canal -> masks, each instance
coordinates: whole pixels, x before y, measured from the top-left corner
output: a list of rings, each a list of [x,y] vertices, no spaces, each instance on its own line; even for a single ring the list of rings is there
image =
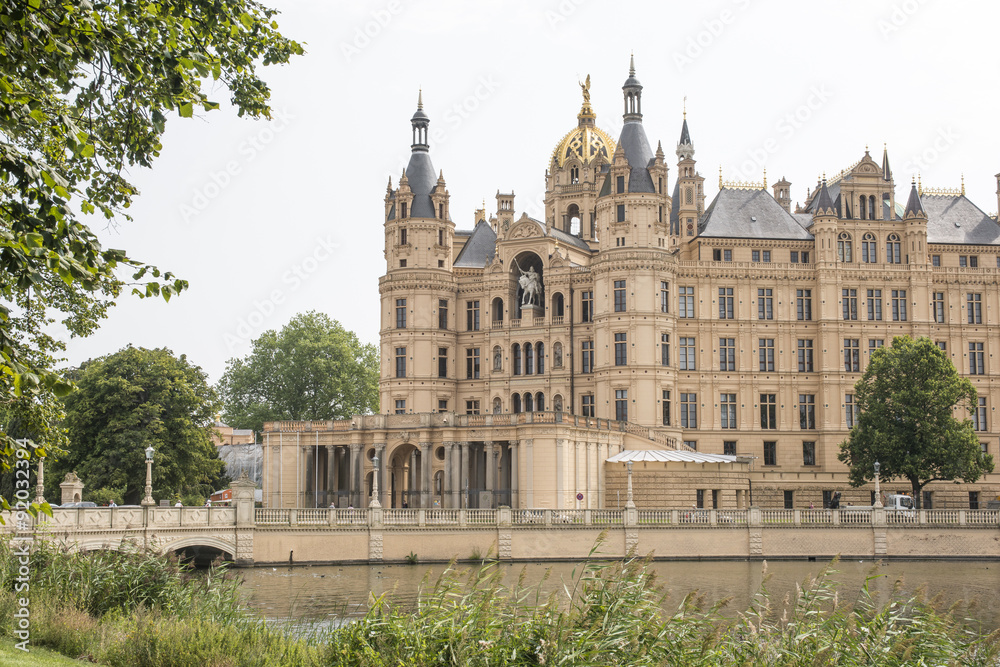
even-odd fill
[[[296,623],[336,624],[365,614],[370,595],[387,595],[403,606],[413,606],[422,585],[430,587],[446,568],[445,564],[386,565],[302,566],[240,570],[251,605],[270,620],[290,620]],[[882,562],[850,560],[836,563],[834,576],[841,603],[855,601],[867,578],[874,576],[868,588],[879,592],[883,600],[900,580],[902,598],[909,598],[923,588],[930,596],[939,595],[945,608],[959,602],[959,612],[987,631],[1000,628],[1000,563],[992,561],[892,561]],[[730,596],[729,615],[746,609],[764,581],[762,562],[699,561],[665,561],[651,564],[665,593],[669,594],[665,607],[674,611],[688,593],[696,590],[709,605]],[[572,588],[573,571],[580,575],[580,563],[513,564],[499,564],[505,574],[504,585],[514,586],[523,569],[525,585],[540,586],[544,597],[554,592],[565,600],[564,582]],[[819,575],[828,563],[795,561],[767,562],[767,588],[776,609],[789,592],[794,600],[795,586]],[[461,563],[458,568],[468,570],[473,566]]]

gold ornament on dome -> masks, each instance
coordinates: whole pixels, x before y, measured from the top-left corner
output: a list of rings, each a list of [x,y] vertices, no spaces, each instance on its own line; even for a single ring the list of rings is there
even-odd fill
[[[567,133],[554,150],[553,157],[559,167],[563,166],[568,159],[575,157],[585,165],[600,157],[609,162],[615,150],[615,142],[602,129],[595,127],[577,127]]]

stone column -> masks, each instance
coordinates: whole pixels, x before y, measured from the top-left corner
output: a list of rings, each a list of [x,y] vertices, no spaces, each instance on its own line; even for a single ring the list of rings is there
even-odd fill
[[[362,503],[363,497],[363,490],[362,450],[362,445],[359,443],[354,443],[350,445],[350,459],[349,463],[351,472],[349,486],[349,504],[357,508],[367,507],[367,503]]]
[[[594,500],[595,492],[595,476],[597,463],[597,459],[595,451],[595,443],[591,442],[586,442],[586,459],[587,463],[586,478],[586,500],[585,509],[591,509],[595,508],[596,504]]]
[[[460,451],[459,470],[459,487],[460,497],[459,508],[468,508],[469,500],[468,491],[469,483],[469,445],[468,441],[458,442]]]
[[[433,458],[432,457],[432,443],[423,441],[420,445],[421,454],[420,487],[420,507],[427,508],[431,507]]]
[[[519,487],[518,479],[519,469],[518,465],[519,449],[517,440],[509,440],[510,462],[510,506],[515,509],[520,507],[518,495]]]
[[[598,497],[597,506],[603,508],[607,508],[607,500],[605,497],[606,492],[605,487],[605,448],[602,442],[596,443],[597,461],[597,493]]]
[[[254,497],[255,483],[247,477],[245,470],[241,477],[233,482],[231,486],[233,493],[233,502],[236,512],[236,523],[235,527],[236,549],[233,555],[235,564],[239,566],[253,566],[253,548],[255,525],[255,516]]]
[[[526,469],[525,473],[526,481],[526,500],[528,509],[534,507],[533,463],[533,439],[524,439],[525,449],[525,465]]]
[[[456,507],[455,498],[455,468],[454,464],[455,450],[456,442],[444,442],[445,449],[443,503],[443,508],[452,508]]]
[[[556,438],[556,457],[555,484],[556,489],[555,502],[555,509],[564,509],[564,474],[565,454],[564,450],[565,444],[565,440],[561,438]]]
[[[495,461],[493,455],[493,441],[485,441],[483,449],[485,458],[484,483],[485,489],[491,497],[491,507],[494,507],[496,503],[494,502],[495,496],[493,492],[495,491]]]
[[[337,449],[335,445],[326,445],[325,449],[327,457],[326,488],[327,493],[326,506],[328,507],[331,503],[335,502],[337,483],[337,463],[336,459]]]
[[[389,463],[385,460],[385,455],[386,443],[375,443],[375,455],[379,460],[379,466],[375,473],[379,478],[379,488],[378,499],[382,507],[386,507],[386,471]]]

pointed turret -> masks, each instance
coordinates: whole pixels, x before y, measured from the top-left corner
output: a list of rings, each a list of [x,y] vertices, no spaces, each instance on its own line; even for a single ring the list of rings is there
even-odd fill
[[[904,220],[913,217],[922,217],[926,218],[926,214],[922,206],[916,183],[914,180],[911,185],[911,190],[904,212]]]
[[[625,108],[624,123],[618,142],[618,149],[623,149],[630,169],[627,192],[655,192],[652,179],[647,169],[654,157],[642,124],[641,103],[641,95],[642,87],[635,75],[634,55],[630,61],[629,76],[623,86]]]
[[[412,202],[409,208],[409,217],[428,218],[436,217],[435,208],[430,196],[437,182],[429,153],[428,134],[429,116],[423,111],[422,90],[418,94],[418,102],[417,109],[411,119],[413,142],[411,146],[411,156],[404,173],[412,193]]]
[[[641,96],[642,86],[635,75],[634,54],[630,58],[630,65],[629,76],[623,85],[624,99],[625,105],[623,118],[627,122],[631,120],[640,121],[642,117],[641,108]]]
[[[887,146],[884,146],[884,149],[882,165],[882,176],[884,181],[891,182],[892,180],[892,176],[887,150]]]
[[[827,187],[826,177],[824,177],[821,185],[821,189],[816,198],[814,217],[825,216],[835,216],[836,212],[834,203]]]

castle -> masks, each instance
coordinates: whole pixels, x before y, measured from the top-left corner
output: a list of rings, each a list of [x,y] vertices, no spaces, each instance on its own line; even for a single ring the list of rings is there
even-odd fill
[[[477,210],[472,231],[456,230],[443,173],[433,168],[422,98],[412,119],[412,155],[395,188],[390,180],[383,203],[386,273],[381,279],[381,414],[342,422],[285,422],[266,425],[265,501],[277,506],[367,503],[375,482],[385,506],[464,507],[611,507],[622,496],[624,459],[641,462],[646,479],[635,502],[732,507],[754,502],[787,507],[819,505],[847,486],[846,470],[836,456],[856,417],[852,391],[872,351],[900,335],[930,336],[976,386],[980,399],[972,418],[985,452],[997,454],[998,426],[992,416],[1000,400],[1000,338],[1000,225],[957,190],[930,190],[905,182],[899,200],[887,150],[877,162],[866,149],[859,162],[810,188],[803,205],[793,207],[790,182],[720,183],[709,204],[685,113],[676,150],[674,182],[661,143],[654,151],[643,126],[642,88],[632,64],[623,88],[624,123],[617,142],[597,127],[586,82],[576,125],[557,144],[546,171],[545,220],[516,215],[514,194],[497,192],[495,213]],[[924,506],[975,506],[1000,491],[1000,476],[988,475],[978,484],[928,486]],[[868,499],[869,490],[854,490],[860,502]]]

